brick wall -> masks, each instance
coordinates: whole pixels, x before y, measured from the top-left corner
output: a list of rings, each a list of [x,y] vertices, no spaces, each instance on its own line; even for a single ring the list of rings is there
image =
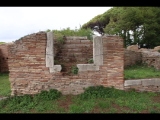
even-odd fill
[[[156,51],[154,52],[149,51],[146,51],[142,52],[142,62],[148,65],[149,66],[153,66],[155,69],[160,70],[160,53]]]
[[[114,86],[114,87],[119,89],[123,89],[124,79],[124,52],[123,43],[123,39],[117,36],[107,36],[102,38],[103,42],[103,65],[101,66],[102,72],[102,79],[103,77],[102,85],[105,86]],[[105,76],[106,74],[107,76],[107,77]]]
[[[60,71],[50,72],[49,67],[46,67],[46,54],[47,36],[45,32],[41,32],[25,36],[19,40],[15,41],[14,45],[10,45],[9,54],[9,69],[10,73],[9,75],[9,79],[11,83],[11,87],[12,95],[30,94],[34,94],[38,93],[42,90],[56,89],[60,91],[64,94],[79,94],[83,92],[85,87],[101,85],[106,86],[113,86],[119,89],[123,89],[124,82],[123,73],[124,65],[123,67],[124,61],[124,55],[123,40],[117,36],[113,36],[101,37],[103,38],[97,36],[96,39],[102,39],[103,47],[103,65],[96,66],[97,70],[88,69],[87,67],[86,71],[79,71],[77,75],[65,75]],[[75,48],[78,45],[77,42],[81,41],[81,43],[86,42],[90,44],[84,44],[85,46],[91,44],[86,40],[80,40],[76,41],[74,40],[68,39],[68,42],[75,42]],[[71,49],[68,44],[65,48],[66,50],[68,49],[71,53],[76,49]],[[80,60],[76,63],[79,64]],[[94,63],[93,66],[89,66],[94,68]]]
[[[46,38],[46,33],[42,32],[40,32],[38,33],[29,35],[24,37],[19,40],[15,41],[15,43],[9,46],[9,61],[8,59],[9,66],[9,70],[10,74],[9,75],[9,79],[11,83],[11,89],[13,94],[28,93],[33,93],[33,94],[38,92],[38,90],[37,86],[38,82],[43,82],[48,80],[48,74],[49,76],[48,68],[45,67],[45,58]]]
[[[0,44],[0,73],[7,72],[9,71],[8,66],[8,44]]]
[[[125,67],[135,64],[136,62],[140,62],[141,60],[141,62],[146,64],[148,66],[153,66],[155,69],[160,70],[160,53],[158,51],[160,48],[160,46],[158,46],[153,49],[148,49],[144,48],[138,49],[138,45],[131,45],[130,47],[129,45],[125,51],[125,55],[124,66]]]

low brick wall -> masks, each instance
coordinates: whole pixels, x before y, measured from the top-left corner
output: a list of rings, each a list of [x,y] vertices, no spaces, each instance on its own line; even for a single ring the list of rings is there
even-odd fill
[[[158,70],[160,70],[160,53],[158,51],[160,48],[160,46],[158,46],[153,49],[148,49],[144,48],[138,49],[138,45],[131,45],[130,47],[129,45],[125,51],[125,58],[124,67],[125,67],[135,64],[136,62],[140,62],[141,61],[143,63],[147,64],[148,66],[152,66]]]
[[[155,52],[145,51],[143,52],[142,53],[142,62],[147,64],[148,66],[152,66],[158,70],[160,70],[160,53],[156,51]]]
[[[160,92],[160,78],[152,78],[150,79],[143,79],[129,80],[125,80],[124,84],[124,88],[125,90],[134,89],[137,91],[147,91],[156,92]]]
[[[93,41],[95,41],[97,45],[98,43],[103,45],[100,49],[104,51],[98,51],[94,52],[95,63],[97,60],[101,60],[102,65],[96,64],[90,67],[98,66],[98,69],[92,70],[93,68],[82,69],[77,75],[63,75],[60,69],[55,69],[54,62],[50,61],[54,57],[54,53],[48,51],[48,46],[51,50],[55,48],[49,47],[49,42],[47,45],[47,36],[45,32],[38,32],[24,37],[19,40],[15,41],[14,45],[10,45],[9,54],[9,71],[10,71],[9,75],[9,79],[11,83],[11,87],[12,95],[30,94],[34,94],[38,93],[43,90],[56,89],[62,92],[62,94],[79,94],[83,92],[86,87],[93,86],[102,85],[106,87],[109,86],[113,86],[119,89],[123,89],[124,83],[124,78],[123,74],[124,68],[124,56],[123,39],[117,36],[95,37]],[[48,64],[45,63],[48,61]]]

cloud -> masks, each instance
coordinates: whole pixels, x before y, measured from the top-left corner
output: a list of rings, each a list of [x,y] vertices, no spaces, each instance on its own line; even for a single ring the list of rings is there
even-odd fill
[[[18,39],[26,35],[40,31],[44,31],[48,29],[57,29],[57,30],[69,27],[72,29],[79,28],[81,24],[82,25],[87,22],[94,17],[99,14],[102,14],[112,7],[0,7],[1,22],[0,23],[0,41],[8,42],[12,42],[9,40]]]

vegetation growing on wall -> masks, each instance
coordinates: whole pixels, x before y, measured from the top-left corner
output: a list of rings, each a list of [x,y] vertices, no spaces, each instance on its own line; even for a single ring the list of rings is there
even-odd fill
[[[72,66],[72,71],[71,69],[72,74],[78,74],[78,67],[76,66]]]
[[[0,42],[0,44],[4,44],[6,42]]]
[[[59,42],[63,42],[64,35],[65,36],[78,36],[82,37],[83,36],[88,36],[86,37],[90,40],[92,40],[92,35],[94,35],[92,30],[90,28],[84,29],[82,28],[73,30],[68,27],[69,28],[65,28],[61,30],[52,30],[53,34],[54,32],[54,36]],[[48,29],[47,31],[52,31]]]

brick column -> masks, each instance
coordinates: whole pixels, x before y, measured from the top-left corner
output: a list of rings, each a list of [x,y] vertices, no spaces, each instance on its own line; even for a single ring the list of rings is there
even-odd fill
[[[115,36],[104,36],[106,37],[102,37],[103,43],[103,66],[107,68],[106,69],[107,78],[103,81],[102,85],[104,82],[104,86],[114,86],[114,87],[119,89],[123,89],[124,83],[124,52],[123,43],[123,39],[119,38],[121,37]]]

